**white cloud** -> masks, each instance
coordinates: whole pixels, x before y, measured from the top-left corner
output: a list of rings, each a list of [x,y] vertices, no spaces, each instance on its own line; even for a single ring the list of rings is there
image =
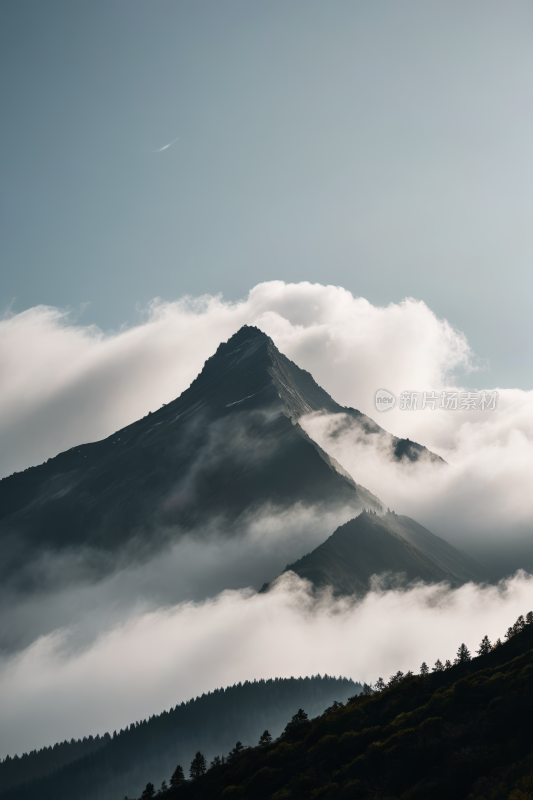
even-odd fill
[[[498,587],[481,588],[469,584],[455,591],[440,587],[415,586],[405,590],[369,593],[362,601],[334,600],[326,593],[317,600],[308,592],[307,584],[290,572],[268,595],[256,595],[250,590],[225,592],[202,603],[189,602],[132,617],[125,625],[109,629],[87,649],[71,652],[67,630],[41,638],[18,656],[0,661],[0,705],[3,709],[0,730],[0,754],[20,752],[68,738],[116,729],[209,689],[248,679],[330,673],[368,681],[389,677],[399,669],[417,671],[423,659],[431,665],[438,659],[453,658],[459,645],[463,641],[474,651],[485,633],[492,639],[503,636],[509,625],[533,606],[533,577],[520,575]]]
[[[259,588],[279,575],[285,567],[316,547],[339,526],[354,516],[351,508],[339,508],[334,511],[297,504],[288,509],[280,509],[268,504],[245,515],[228,531],[227,520],[212,519],[208,527],[177,539],[175,530],[172,543],[151,554],[141,549],[141,558],[127,551],[113,557],[81,548],[69,551],[46,551],[28,565],[22,578],[17,581],[17,588],[4,584],[0,591],[0,651],[13,651],[23,649],[36,639],[57,629],[74,625],[76,633],[69,638],[72,645],[85,646],[96,638],[103,627],[122,624],[133,614],[168,606],[187,600],[199,601],[217,594],[225,589]]]
[[[501,390],[498,410],[481,413],[438,411],[402,412],[410,421],[409,438],[422,442],[439,453],[449,463],[446,468],[426,462],[409,465],[391,462],[380,446],[378,436],[374,442],[360,436],[358,426],[343,415],[313,415],[302,421],[303,427],[325,450],[342,463],[352,476],[398,513],[407,514],[459,548],[463,547],[496,570],[512,571],[521,566],[533,571],[533,497],[530,486],[533,469],[533,393],[516,390]]]
[[[304,421],[309,432],[361,483],[399,513],[406,513],[459,546],[479,545],[505,558],[518,544],[530,552],[533,515],[529,476],[533,473],[533,393],[501,388],[497,412],[390,412],[381,416],[371,407],[376,388],[438,390],[451,384],[453,371],[468,373],[475,361],[464,336],[435,315],[424,303],[410,299],[380,309],[338,287],[305,284],[287,285],[279,281],[258,285],[243,302],[225,303],[220,297],[186,298],[174,303],[153,302],[142,325],[110,334],[79,325],[58,309],[39,307],[0,321],[0,475],[38,463],[75,444],[100,439],[178,396],[187,387],[216,348],[244,324],[255,324],[271,336],[280,350],[309,372],[340,404],[361,409],[394,433],[418,441],[442,455],[450,465],[436,471],[426,464],[397,467],[382,458],[378,448],[363,446],[351,428],[334,440],[329,435],[332,418],[314,417]],[[172,577],[153,562],[154,569],[145,568],[139,608],[131,609],[134,570],[115,574],[105,583],[78,587],[76,603],[94,608],[92,643],[75,608],[71,618],[60,617],[73,596],[57,593],[46,608],[52,626],[70,624],[70,629],[46,635],[0,667],[0,752],[15,751],[120,726],[204,690],[247,678],[330,672],[368,681],[400,669],[417,669],[422,660],[451,657],[462,639],[473,648],[485,632],[494,638],[532,605],[531,578],[515,577],[504,592],[467,586],[432,603],[436,588],[421,587],[405,592],[371,593],[360,605],[335,604],[326,599],[311,611],[311,602],[300,582],[264,597],[233,590],[210,600],[157,610],[159,603],[178,601],[157,595],[155,574],[170,585]],[[235,564],[234,586],[243,586],[254,548],[270,547],[272,532],[258,526]],[[233,550],[219,551],[213,544],[204,561],[187,552],[181,568],[208,576],[214,564],[228,569]],[[317,527],[306,541],[304,517],[281,542],[289,561],[318,543]],[[125,596],[127,608],[106,617],[93,602],[97,589],[111,603]],[[471,372],[476,388],[491,388],[487,374]],[[17,609],[21,619],[33,613],[29,605]],[[206,591],[219,591],[218,575]]]
[[[468,371],[476,361],[463,334],[439,318],[422,302],[411,299],[379,308],[339,287],[275,281],[257,285],[243,302],[225,303],[221,297],[185,298],[172,304],[154,300],[142,325],[107,335],[93,327],[83,327],[56,309],[38,307],[0,321],[0,476],[40,462],[73,445],[102,438],[178,396],[190,383],[219,345],[244,324],[255,324],[271,336],[280,350],[311,374],[339,403],[364,411],[395,434],[418,441],[444,457],[453,467],[434,476],[431,470],[399,470],[381,464],[348,439],[334,446],[322,437],[322,444],[363,484],[396,510],[409,514],[458,544],[468,545],[482,530],[489,544],[504,530],[512,538],[526,540],[533,528],[533,502],[527,481],[533,472],[533,392],[501,388],[498,410],[480,413],[432,411],[405,412],[395,409],[381,416],[373,407],[374,390],[384,386],[397,394],[404,389],[438,390],[449,385],[454,370]],[[480,388],[491,388],[487,373],[473,371],[470,380]],[[320,437],[319,425],[315,425],[313,435]]]
[[[282,352],[310,371],[338,402],[371,413],[373,391],[383,385],[396,392],[406,387],[440,387],[450,369],[468,367],[472,357],[465,337],[432,313],[423,302],[409,299],[381,309],[339,287],[305,283],[288,285],[278,280],[256,286],[244,301],[226,304],[221,297],[186,298],[170,304],[155,299],[147,311],[145,322],[132,328],[105,334],[93,326],[78,325],[66,312],[42,306],[0,320],[0,476],[40,462],[73,445],[101,439],[178,396],[191,382],[218,345],[245,324],[255,324],[271,336]]]

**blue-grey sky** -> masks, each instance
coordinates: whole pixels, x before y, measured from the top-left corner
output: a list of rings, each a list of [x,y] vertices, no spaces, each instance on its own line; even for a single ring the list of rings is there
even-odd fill
[[[0,310],[20,311],[40,303],[84,309],[82,320],[110,328],[137,321],[140,309],[155,295],[171,301],[185,294],[222,293],[226,299],[240,299],[258,282],[274,279],[338,284],[381,305],[408,296],[422,299],[439,315],[464,331],[479,357],[491,359],[491,385],[533,387],[531,316],[533,241],[533,7],[530,2],[392,1],[238,0],[90,0],[3,0],[0,9],[1,163]]]

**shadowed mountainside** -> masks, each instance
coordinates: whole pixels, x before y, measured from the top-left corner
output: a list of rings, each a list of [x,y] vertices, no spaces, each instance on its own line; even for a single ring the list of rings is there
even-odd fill
[[[313,583],[316,587],[329,586],[338,594],[364,594],[370,589],[370,577],[388,572],[394,582],[398,573],[402,574],[408,582],[419,580],[431,583],[446,581],[455,587],[469,581],[480,582],[488,581],[489,577],[484,568],[473,559],[459,551],[439,537],[434,535],[410,518],[389,512],[382,516],[364,511],[360,515],[341,526],[323,543],[314,550],[286,568]]]
[[[305,713],[292,716],[279,739],[238,753],[234,750],[225,762],[213,764],[204,775],[157,794],[163,800],[183,799],[210,800],[237,798],[244,800],[304,800],[308,798],[372,800],[529,800],[533,795],[533,728],[530,721],[533,708],[533,621],[506,642],[473,659],[459,647],[455,665],[418,675],[398,673],[376,693],[369,687],[346,703],[336,702],[315,720],[306,719]]]
[[[198,377],[178,399],[101,441],[75,447],[41,465],[0,480],[0,538],[4,546],[3,574],[9,577],[22,569],[33,554],[52,549],[88,548],[94,553],[109,553],[120,549],[123,556],[133,541],[137,556],[186,531],[196,530],[214,521],[229,536],[240,515],[268,504],[280,509],[296,504],[326,508],[382,508],[379,499],[353,481],[346,471],[307,436],[297,422],[300,416],[314,411],[345,412],[358,416],[369,430],[381,430],[373,421],[353,409],[343,409],[306,373],[279,352],[270,338],[256,328],[245,326],[208,359]],[[410,455],[400,440],[395,440],[403,458]],[[413,458],[426,449],[416,444]]]
[[[254,744],[267,727],[275,737],[280,733],[287,719],[303,705],[313,714],[319,714],[336,699],[344,700],[362,689],[361,685],[345,678],[330,677],[326,675],[302,678],[274,679],[246,682],[205,694],[113,734],[51,748],[0,763],[0,799],[5,800],[74,800],[119,800],[126,795],[140,794],[145,785],[147,773],[158,783],[171,776],[178,762],[188,764],[200,747],[209,758],[229,751],[239,738],[246,744]]]

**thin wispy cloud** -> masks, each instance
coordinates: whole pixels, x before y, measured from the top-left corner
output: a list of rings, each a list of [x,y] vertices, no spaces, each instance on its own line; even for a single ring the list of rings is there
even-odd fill
[[[177,142],[179,137],[176,137],[174,140],[167,144],[155,150],[156,153],[162,152],[166,150],[171,147],[171,146]]]

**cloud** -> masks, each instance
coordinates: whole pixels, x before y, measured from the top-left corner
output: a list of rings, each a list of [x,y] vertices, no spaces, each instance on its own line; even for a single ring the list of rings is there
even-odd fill
[[[184,298],[172,304],[155,299],[147,310],[142,324],[116,332],[105,333],[94,326],[80,326],[69,313],[42,305],[16,315],[7,315],[0,323],[0,476],[43,461],[69,447],[103,438],[179,395],[193,380],[220,343],[246,324],[255,324],[271,336],[281,351],[313,374],[316,380],[339,402],[371,413],[373,392],[382,384],[393,391],[413,386],[439,387],[451,370],[470,367],[474,359],[464,336],[438,317],[422,302],[410,299],[384,307],[376,307],[341,288],[307,283],[291,284],[275,281],[257,285],[245,300],[233,304],[219,297]],[[406,422],[398,417],[395,426]]]
[[[285,567],[316,547],[338,527],[353,516],[353,508],[324,509],[317,505],[307,508],[298,503],[289,508],[278,508],[270,503],[247,513],[237,522],[233,519],[230,537],[226,519],[214,518],[202,529],[192,535],[186,534],[164,547],[148,553],[144,546],[139,553],[125,551],[117,556],[81,548],[64,551],[45,551],[32,560],[28,557],[26,568],[15,584],[3,580],[0,590],[0,651],[6,653],[23,649],[40,636],[47,635],[59,628],[75,626],[69,642],[85,646],[92,642],[106,626],[123,624],[131,615],[188,600],[199,601],[228,589],[259,588],[279,575]]]
[[[306,370],[342,405],[359,408],[395,434],[418,441],[444,457],[451,466],[446,473],[386,466],[348,437],[345,445],[321,439],[322,445],[361,483],[399,513],[406,513],[481,558],[483,544],[493,562],[507,558],[500,546],[505,531],[507,552],[509,540],[519,542],[522,556],[510,559],[506,568],[515,569],[531,544],[533,507],[527,480],[533,469],[533,392],[501,388],[498,411],[474,412],[429,411],[404,412],[396,408],[381,416],[373,407],[374,391],[383,386],[398,395],[403,390],[440,390],[454,384],[454,374],[471,384],[465,388],[492,388],[487,372],[481,371],[464,335],[434,314],[423,302],[408,298],[400,303],[379,308],[339,287],[307,283],[291,284],[275,281],[257,285],[242,302],[225,302],[220,296],[186,297],[172,303],[153,300],[140,325],[107,334],[92,326],[81,326],[66,312],[42,306],[0,320],[0,476],[36,464],[76,444],[101,439],[178,396],[197,375],[206,359],[243,324],[255,324],[271,336],[280,350]],[[324,423],[316,423],[312,435],[324,435]]]
[[[167,144],[162,147],[155,150],[156,153],[165,151],[178,141],[179,137],[176,137],[174,140]]]
[[[481,588],[470,584],[452,592],[444,586],[418,586],[383,592],[376,590],[357,603],[350,599],[333,600],[327,592],[316,597],[294,573],[287,573],[267,595],[254,594],[252,590],[226,591],[201,603],[188,602],[132,616],[124,625],[108,628],[90,647],[71,649],[72,628],[39,639],[21,654],[0,660],[0,754],[21,752],[61,740],[120,728],[209,689],[248,679],[324,673],[349,676],[362,681],[375,681],[379,675],[387,678],[399,669],[418,671],[423,659],[431,665],[438,659],[453,658],[461,641],[474,651],[485,633],[493,640],[504,634],[510,624],[533,606],[533,577],[520,575],[498,586]]]
[[[308,434],[347,469],[355,480],[379,496],[385,505],[418,521],[459,548],[465,548],[499,575],[510,573],[521,567],[533,571],[533,497],[530,491],[530,482],[533,471],[533,394],[514,390],[501,390],[498,411],[481,413],[434,411],[406,413],[412,420],[409,435],[437,451],[448,463],[447,467],[425,462],[406,464],[391,461],[378,436],[362,438],[357,422],[343,415],[313,415],[300,422]]]
[[[179,395],[197,375],[206,359],[243,324],[255,324],[271,336],[280,350],[311,374],[340,403],[366,412],[393,433],[424,444],[447,460],[449,466],[434,470],[430,464],[395,464],[384,458],[379,441],[363,444],[356,427],[334,417],[312,416],[303,422],[308,432],[362,484],[399,513],[405,513],[481,559],[511,570],[524,565],[532,552],[533,504],[528,481],[533,471],[533,392],[501,388],[498,409],[481,413],[428,411],[408,413],[395,409],[381,416],[373,408],[374,390],[438,390],[454,385],[454,374],[473,388],[492,388],[486,372],[481,372],[465,337],[416,299],[378,308],[339,287],[275,282],[257,285],[243,301],[228,304],[220,297],[184,298],[171,304],[154,299],[140,325],[107,334],[93,326],[82,326],[65,311],[41,306],[0,320],[0,475],[41,462],[73,445],[101,439]],[[0,669],[0,750],[11,753],[63,739],[115,728],[205,690],[248,678],[329,672],[368,681],[400,669],[417,669],[421,661],[452,657],[462,639],[473,648],[485,632],[494,638],[531,606],[531,578],[519,575],[500,588],[465,587],[452,593],[425,586],[397,592],[374,592],[358,604],[326,598],[316,603],[300,582],[280,585],[276,592],[258,596],[243,587],[270,579],[288,562],[312,549],[343,520],[307,516],[298,508],[281,520],[275,508],[249,519],[235,541],[223,547],[212,529],[200,544],[187,538],[140,568],[123,564],[96,585],[87,574],[86,552],[63,564],[53,558],[41,566],[55,590],[32,598],[10,597],[10,624],[0,632],[6,647],[26,648],[14,655],[4,654]],[[75,592],[60,577],[70,571],[77,579]],[[230,587],[214,599],[205,598]]]

